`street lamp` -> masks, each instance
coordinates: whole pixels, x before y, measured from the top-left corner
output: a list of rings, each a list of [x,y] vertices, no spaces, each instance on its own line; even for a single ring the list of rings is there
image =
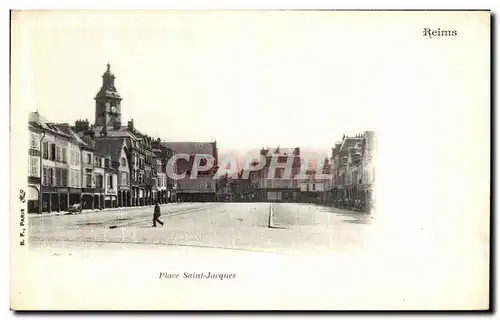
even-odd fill
[[[38,205],[38,213],[41,214],[42,212],[42,183],[43,173],[42,175],[43,167],[43,148],[42,150],[43,145],[43,141],[45,137],[45,131],[42,131],[42,136],[40,140],[40,150],[39,161],[40,159],[39,167],[40,183]]]

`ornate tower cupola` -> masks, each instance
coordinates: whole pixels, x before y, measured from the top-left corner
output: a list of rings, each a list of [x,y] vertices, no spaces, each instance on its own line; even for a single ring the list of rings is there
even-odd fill
[[[121,125],[121,101],[122,99],[115,86],[115,75],[111,71],[111,67],[108,62],[106,71],[102,77],[102,85],[100,90],[95,97],[96,104],[95,113],[95,126],[107,126],[116,127]]]

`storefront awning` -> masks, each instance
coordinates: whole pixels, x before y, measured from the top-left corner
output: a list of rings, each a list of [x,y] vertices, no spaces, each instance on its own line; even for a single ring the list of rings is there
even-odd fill
[[[37,189],[31,186],[28,186],[27,193],[27,200],[30,201],[35,201],[39,200],[39,193]]]

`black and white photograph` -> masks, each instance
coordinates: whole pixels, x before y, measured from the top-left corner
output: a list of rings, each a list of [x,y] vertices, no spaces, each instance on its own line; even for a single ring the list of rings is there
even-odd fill
[[[482,310],[489,309],[490,129],[490,11],[149,10],[139,11],[52,11],[12,11],[11,18],[11,282],[11,309],[18,310]]]

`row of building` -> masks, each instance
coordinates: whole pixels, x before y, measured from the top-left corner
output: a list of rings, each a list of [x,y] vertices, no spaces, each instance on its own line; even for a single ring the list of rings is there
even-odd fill
[[[222,176],[218,180],[217,198],[226,201],[273,201],[296,202],[312,202],[326,204],[343,208],[369,212],[372,208],[374,201],[374,192],[376,145],[375,133],[371,130],[351,137],[344,135],[341,141],[336,143],[329,158],[325,158],[320,165],[321,174],[317,173],[315,169],[307,169],[305,177],[295,178],[301,171],[304,158],[301,154],[300,148],[262,148],[261,153],[267,161],[260,171],[251,171],[244,175],[244,169],[234,178],[229,175]],[[270,166],[273,157],[277,157],[277,162],[285,163],[293,158],[291,175],[285,177],[285,168],[276,168],[273,176],[280,179],[269,179],[271,173]]]
[[[161,203],[182,199],[205,198],[215,192],[215,183],[202,178],[192,182],[186,179],[182,182],[176,181],[167,175],[167,163],[176,152],[187,153],[203,152],[217,156],[216,142],[202,143],[179,142],[167,143],[158,138],[153,138],[135,128],[133,119],[124,126],[121,121],[121,103],[122,99],[115,86],[115,77],[108,64],[106,72],[102,75],[102,86],[95,98],[95,122],[91,124],[86,120],[78,120],[73,124],[51,122],[37,112],[30,113],[28,124],[30,142],[29,146],[28,183],[28,212],[41,212],[64,211],[74,204],[81,203],[84,209],[100,209],[114,207],[137,206],[150,205],[157,201]],[[191,196],[194,191],[196,196]]]
[[[28,212],[64,211],[74,204],[81,202],[83,209],[101,209],[113,207],[139,206],[176,201],[215,201],[219,200],[319,202],[351,207],[360,201],[367,202],[372,196],[374,173],[374,133],[369,131],[352,137],[345,136],[332,150],[332,156],[323,160],[321,168],[323,174],[330,174],[329,178],[321,177],[313,170],[308,170],[305,179],[295,179],[302,169],[303,157],[299,148],[264,148],[260,150],[261,159],[266,159],[262,169],[248,172],[242,171],[234,178],[227,175],[214,179],[218,171],[218,151],[216,142],[165,142],[161,139],[149,136],[136,128],[133,119],[121,125],[122,98],[115,87],[115,76],[108,65],[102,77],[102,85],[95,98],[95,121],[92,125],[88,120],[78,120],[73,124],[51,122],[37,112],[30,113],[28,125],[30,140],[29,150],[28,191]],[[196,179],[190,179],[196,154],[210,155],[216,160],[212,169],[198,172]],[[180,153],[190,155],[189,160],[175,160],[175,172],[187,174],[183,179],[174,179],[167,174],[167,165],[172,157]],[[282,165],[292,158],[292,176],[286,177],[285,168],[277,168],[274,173],[269,169],[274,158]]]

